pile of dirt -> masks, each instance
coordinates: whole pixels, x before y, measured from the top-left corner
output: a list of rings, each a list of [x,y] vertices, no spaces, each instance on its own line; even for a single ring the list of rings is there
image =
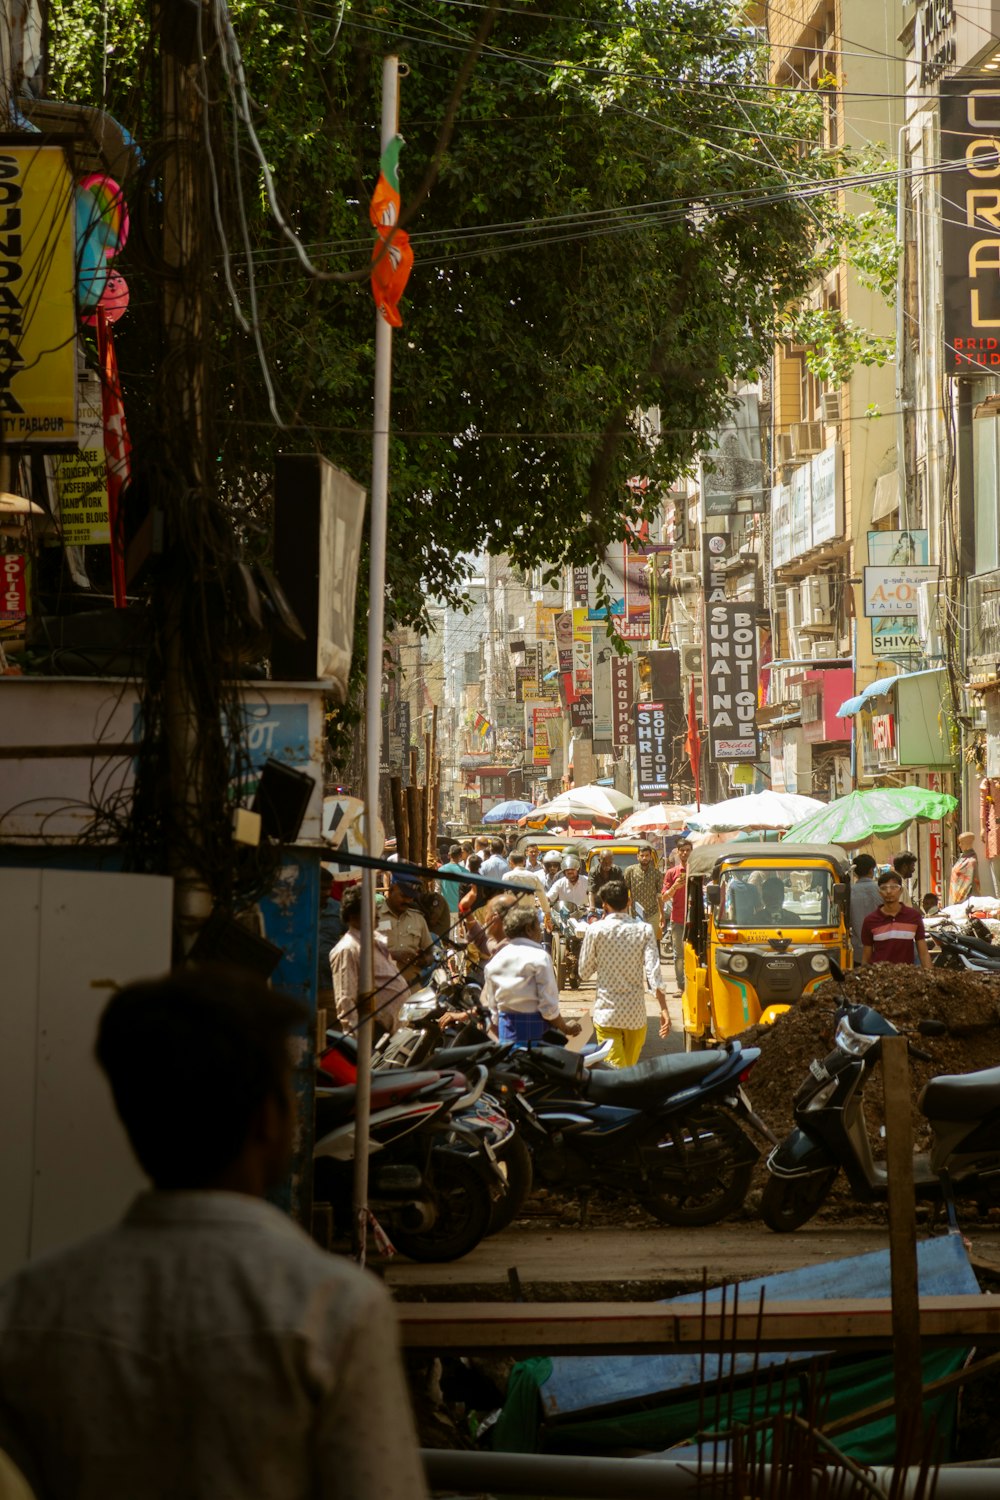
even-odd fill
[[[926,1146],[926,1125],[915,1104],[921,1088],[932,1077],[1000,1066],[1000,979],[941,969],[925,971],[913,966],[882,964],[851,971],[844,980],[843,995],[851,1003],[871,1006],[933,1058],[930,1063],[911,1058],[914,1139],[918,1150]],[[771,1025],[752,1027],[738,1038],[746,1046],[759,1047],[761,1055],[749,1077],[748,1090],[755,1111],[780,1138],[793,1127],[792,1100],[813,1059],[821,1059],[833,1049],[835,1014],[841,991],[830,981],[805,998]],[[882,1122],[881,1091],[877,1076],[865,1091],[866,1113],[876,1132]],[[920,1020],[940,1021],[948,1027],[944,1036],[917,1036]]]

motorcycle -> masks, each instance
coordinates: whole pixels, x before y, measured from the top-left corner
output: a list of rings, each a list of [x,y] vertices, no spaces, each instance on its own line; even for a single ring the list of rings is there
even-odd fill
[[[1000,973],[1000,948],[987,939],[938,928],[932,935],[937,950],[932,961],[934,967],[964,970],[985,973]]]
[[[573,914],[563,903],[552,909],[552,922],[557,941],[557,950],[553,955],[559,989],[578,989],[580,985],[579,966],[579,955],[588,922]]]
[[[485,1090],[487,1072],[480,1066],[471,1087],[461,1072],[394,1070],[372,1074],[369,1133],[371,1157],[369,1207],[398,1250],[417,1261],[455,1260],[474,1248],[489,1230],[494,1201],[506,1196],[506,1181],[492,1151],[491,1134],[497,1127],[487,1111],[474,1113]],[[317,1138],[313,1154],[315,1195],[332,1203],[337,1222],[349,1222],[355,1147],[355,1086],[327,1086],[321,1069],[316,1101]]]
[[[795,1127],[767,1158],[769,1179],[762,1195],[761,1216],[775,1232],[790,1232],[810,1220],[825,1201],[842,1169],[856,1198],[868,1204],[888,1200],[886,1167],[874,1160],[863,1114],[863,1093],[880,1059],[882,1038],[901,1034],[888,1020],[866,1005],[852,1005],[841,997],[836,1013],[835,1048],[825,1059],[811,1062],[809,1074],[794,1096]],[[954,1197],[974,1200],[982,1208],[1000,1204],[1000,1067],[969,1074],[931,1078],[916,1100],[932,1131],[931,1151],[915,1155],[913,1164],[916,1198],[945,1205],[952,1220]],[[947,1030],[943,1022],[923,1021],[917,1028],[922,1036],[940,1035]],[[927,1062],[933,1058],[909,1042],[910,1054]],[[830,965],[837,984],[844,979],[838,965]]]
[[[586,1058],[563,1047],[533,1042],[511,1054],[509,1062],[528,1083],[515,1097],[538,1177],[555,1188],[631,1195],[661,1222],[683,1226],[712,1224],[741,1207],[759,1154],[739,1122],[744,1122],[772,1144],[776,1139],[754,1113],[743,1086],[760,1052],[734,1041],[710,1053],[658,1057],[623,1070],[588,1066]]]

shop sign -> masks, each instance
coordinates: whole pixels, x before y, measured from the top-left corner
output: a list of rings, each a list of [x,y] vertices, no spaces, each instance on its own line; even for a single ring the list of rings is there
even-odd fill
[[[536,685],[534,666],[519,665],[515,667],[515,702],[522,705],[526,700],[537,696],[535,691]]]
[[[65,454],[54,459],[54,468],[59,504],[61,538],[66,546],[110,544],[110,527],[108,509],[108,486],[102,409],[89,401],[85,392],[81,392],[79,404],[79,452],[73,455]],[[100,404],[99,385],[95,393]]]
[[[634,695],[633,680],[633,658],[614,653],[610,661],[612,706],[612,742],[619,747],[631,744],[632,709]]]
[[[612,677],[611,658],[616,654],[604,631],[592,631],[592,669],[593,739],[600,742],[612,739]]]
[[[573,602],[575,607],[587,607],[589,603],[590,573],[588,566],[573,566],[572,574]]]
[[[838,442],[818,453],[810,462],[793,469],[790,484],[775,486],[771,492],[772,567],[778,568],[803,556],[813,549],[840,539],[844,532],[843,450]]]
[[[938,579],[938,568],[934,566],[909,566],[879,567],[865,566],[864,571],[864,612],[867,618],[917,616],[918,610],[918,584]]]
[[[777,568],[783,566],[791,559],[791,533],[790,528],[791,506],[791,487],[783,484],[773,487],[771,494],[771,515],[772,567]]]
[[[871,623],[873,655],[880,659],[897,661],[908,665],[911,660],[923,654],[915,615],[898,618],[888,617],[873,619]]]
[[[954,66],[957,60],[955,28],[956,20],[954,0],[920,0],[914,19],[913,53],[918,65],[918,85],[921,90],[936,81],[949,68]]]
[[[949,163],[949,170],[940,179],[944,296],[943,300],[946,373],[958,375],[1000,371],[1000,223],[998,189],[1000,171],[1000,82],[965,78],[940,81],[940,159]]]
[[[803,465],[793,471],[791,482],[790,530],[791,534],[790,542],[792,560],[801,557],[811,549],[812,542],[811,531],[811,465]]]
[[[668,797],[671,791],[672,750],[668,728],[666,705],[661,702],[646,702],[635,705],[635,737],[639,797]]]
[[[871,724],[871,731],[873,748],[879,753],[881,759],[893,758],[896,750],[895,723],[893,715],[889,714],[872,715]]]
[[[549,765],[551,761],[550,726],[551,720],[561,717],[561,711],[556,705],[543,705],[533,709],[531,714],[533,731],[532,742],[532,759],[535,767]]]
[[[741,604],[714,602],[707,604],[706,711],[709,736],[709,758],[714,761],[753,761],[757,755],[756,713],[758,704],[756,629],[753,609]]]
[[[0,150],[0,393],[4,442],[10,446],[55,449],[77,445],[76,296],[74,184],[62,148],[23,146]]]
[[[816,455],[809,465],[811,489],[811,546],[816,547],[839,538],[843,533],[843,505],[842,452],[840,444],[834,444]]]
[[[760,512],[764,509],[764,471],[762,457],[758,401],[756,395],[749,394],[738,397],[730,421],[717,430],[714,447],[705,452],[701,470],[701,489],[703,500],[703,512],[705,517]]]
[[[27,617],[27,555],[12,553],[2,553],[0,559],[0,620],[7,622],[20,621]]]

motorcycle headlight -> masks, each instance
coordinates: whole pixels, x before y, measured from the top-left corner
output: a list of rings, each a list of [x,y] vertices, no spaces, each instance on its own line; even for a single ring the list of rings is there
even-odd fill
[[[837,1024],[835,1032],[835,1041],[838,1048],[845,1053],[856,1056],[862,1056],[880,1041],[880,1036],[871,1036],[855,1032],[845,1017],[841,1017]]]
[[[400,1012],[400,1019],[404,1022],[411,1022],[424,1019],[433,1014],[437,1007],[437,995],[432,995],[428,999],[418,998],[412,999],[404,1004]]]
[[[810,966],[813,972],[818,973],[823,973],[829,971],[829,957],[824,953],[817,953],[810,959]]]
[[[838,1080],[834,1078],[827,1083],[806,1103],[802,1107],[802,1113],[823,1110],[834,1096],[838,1087]]]
[[[732,953],[730,961],[730,967],[733,973],[743,974],[749,969],[750,961],[747,955],[742,953]]]

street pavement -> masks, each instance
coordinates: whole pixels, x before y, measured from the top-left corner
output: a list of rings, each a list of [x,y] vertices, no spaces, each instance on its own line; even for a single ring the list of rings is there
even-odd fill
[[[676,987],[673,958],[661,959],[661,971],[672,1027],[670,1035],[662,1040],[659,1035],[660,1013],[655,997],[648,997],[646,1005],[648,1024],[647,1036],[640,1060],[684,1050],[681,1004],[680,995]],[[566,1018],[579,1020],[583,1028],[580,1037],[570,1040],[569,1045],[577,1051],[593,1038],[591,1011],[594,999],[594,985],[592,981],[582,984],[579,990],[563,989],[560,993],[560,1010]]]

